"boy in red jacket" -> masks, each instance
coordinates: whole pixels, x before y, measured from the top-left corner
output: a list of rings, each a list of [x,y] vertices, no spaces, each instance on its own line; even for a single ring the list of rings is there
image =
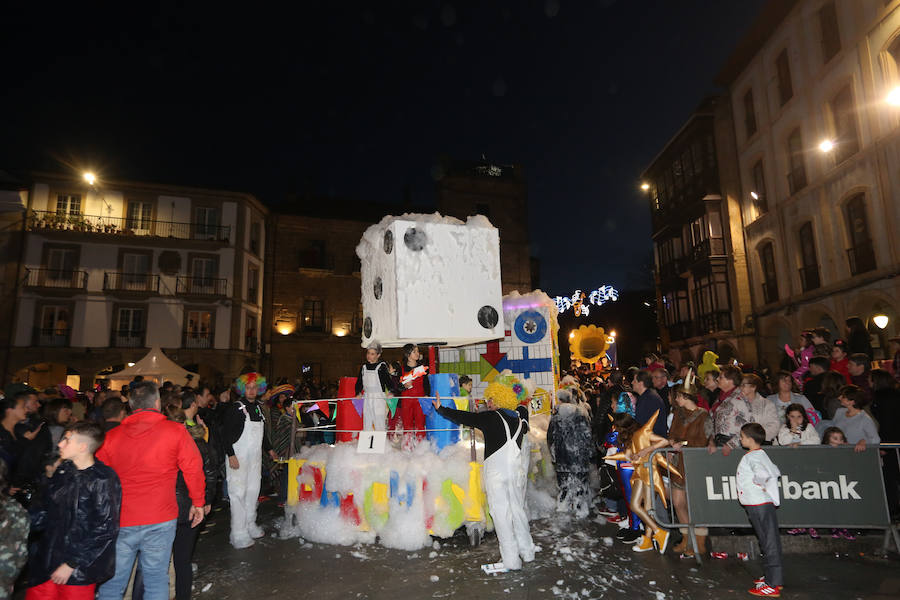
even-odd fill
[[[175,489],[178,472],[182,472],[192,503],[189,515],[192,527],[196,527],[204,519],[205,483],[201,457],[196,445],[183,425],[167,419],[160,411],[160,398],[155,382],[141,381],[132,389],[129,401],[134,412],[106,435],[106,440],[95,456],[115,471],[121,481],[122,501],[119,532],[116,547],[115,575],[99,588],[98,600],[121,600],[128,583],[135,559],[139,554],[144,580],[144,600],[168,600],[168,566],[176,530],[178,511]]]

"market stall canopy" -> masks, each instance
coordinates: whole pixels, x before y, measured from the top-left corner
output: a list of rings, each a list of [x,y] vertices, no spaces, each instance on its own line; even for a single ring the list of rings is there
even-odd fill
[[[139,374],[146,380],[156,381],[157,385],[169,380],[178,385],[185,385],[189,383],[187,376],[191,375],[191,381],[195,383],[200,379],[196,373],[192,373],[184,369],[167,357],[159,346],[154,346],[146,355],[132,366],[111,374],[107,377],[110,389],[116,389],[128,384]]]

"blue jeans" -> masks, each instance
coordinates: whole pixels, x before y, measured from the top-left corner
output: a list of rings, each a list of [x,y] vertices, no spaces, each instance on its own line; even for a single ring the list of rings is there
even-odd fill
[[[99,587],[98,600],[121,600],[128,584],[136,557],[139,557],[144,582],[144,600],[169,600],[169,585],[168,568],[178,521],[174,519],[170,521],[154,524],[120,528],[116,544],[116,563],[115,576]]]

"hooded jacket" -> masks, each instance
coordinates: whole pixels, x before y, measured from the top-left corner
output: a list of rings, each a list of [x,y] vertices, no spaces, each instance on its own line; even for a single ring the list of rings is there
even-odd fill
[[[115,573],[115,548],[118,531],[122,492],[119,479],[114,471],[98,459],[93,465],[83,470],[78,470],[71,461],[63,461],[49,480],[41,500],[32,510],[32,532],[41,532],[36,544],[32,544],[29,565],[29,586],[45,583],[63,562],[74,568],[67,585],[85,585],[103,582]]]
[[[205,505],[211,505],[215,497],[217,487],[218,463],[215,458],[214,453],[208,442],[204,440],[205,434],[205,428],[201,425],[185,426],[196,444],[201,457],[205,482]],[[183,475],[179,470],[176,482],[176,499],[178,507],[178,523],[185,523],[189,521],[189,512],[192,505],[188,489]]]
[[[111,467],[120,478],[123,496],[120,523],[121,528],[160,523],[176,519],[178,515],[175,489],[178,472],[182,471],[193,506],[201,507],[205,505],[205,488],[202,460],[196,444],[182,424],[169,420],[156,409],[142,409],[124,419],[122,424],[109,432],[96,457]]]

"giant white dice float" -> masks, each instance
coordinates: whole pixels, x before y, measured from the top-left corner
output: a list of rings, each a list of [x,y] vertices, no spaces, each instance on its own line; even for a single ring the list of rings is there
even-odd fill
[[[368,228],[356,250],[361,262],[363,319],[362,347],[376,339],[385,347],[399,347],[406,343],[436,342],[453,346],[474,343],[503,337],[504,330],[498,230],[483,216],[469,217],[466,223],[436,213],[432,215],[406,214],[399,217],[387,216],[379,223]]]

